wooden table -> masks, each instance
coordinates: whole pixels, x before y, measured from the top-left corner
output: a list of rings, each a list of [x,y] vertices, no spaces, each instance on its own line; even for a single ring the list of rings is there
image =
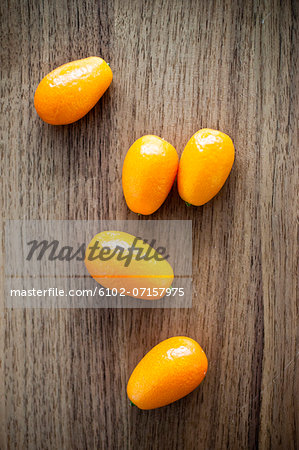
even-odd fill
[[[126,208],[121,186],[122,161],[131,143],[144,134],[156,134],[171,142],[180,154],[189,137],[201,127],[221,129],[233,138],[236,150],[236,162],[228,181],[219,195],[202,208],[187,207],[179,198],[175,186],[164,204],[151,218],[193,220],[193,309],[89,309],[21,310],[1,309],[1,410],[0,447],[11,449],[242,449],[294,449],[299,430],[298,399],[298,349],[296,345],[296,214],[298,210],[298,8],[298,1],[207,1],[171,0],[158,1],[8,0],[2,2],[2,80],[3,118],[1,162],[1,208],[5,219],[136,219],[135,215]],[[206,379],[195,392],[168,407],[146,412],[130,406],[126,394],[126,384],[132,369],[145,352],[162,339],[179,334],[187,335],[199,341],[206,352],[210,363]],[[38,118],[33,105],[34,92],[41,77],[63,62],[98,54],[109,61],[114,74],[113,84],[93,110],[76,124],[58,127],[49,126]],[[2,255],[2,282],[5,259]]]

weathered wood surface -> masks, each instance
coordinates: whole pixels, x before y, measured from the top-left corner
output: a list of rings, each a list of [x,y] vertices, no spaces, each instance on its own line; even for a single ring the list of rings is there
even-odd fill
[[[121,185],[122,160],[131,143],[143,134],[155,133],[171,142],[180,152],[191,135],[202,127],[218,128],[233,137],[236,149],[236,162],[228,182],[216,198],[203,208],[187,208],[177,195],[176,187],[153,219],[193,219],[193,309],[101,310],[9,310],[1,308],[1,357],[0,376],[1,410],[0,447],[11,449],[92,449],[239,449],[243,448],[294,449],[299,428],[298,401],[298,348],[296,344],[296,218],[298,203],[298,1],[131,1],[3,0],[1,4],[2,54],[1,66],[3,107],[1,149],[1,208],[4,218],[52,219],[131,219],[136,217],[125,205]],[[185,334],[199,341],[207,353],[210,364],[208,374],[201,387],[181,401],[160,410],[144,412],[130,406],[126,396],[126,383],[131,370],[144,353],[160,340],[176,334]],[[70,126],[54,127],[43,123],[36,115],[33,104],[34,91],[42,76],[63,62],[97,54],[110,62],[114,75],[113,84],[95,108],[82,120]]]

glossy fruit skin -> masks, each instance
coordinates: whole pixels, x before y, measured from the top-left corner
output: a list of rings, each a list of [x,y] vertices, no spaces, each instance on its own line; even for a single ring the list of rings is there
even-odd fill
[[[127,389],[128,396],[132,403],[141,409],[148,410],[165,406],[185,396],[194,390],[202,381],[207,373],[208,365],[207,357],[198,343],[190,338],[182,336],[177,336],[164,340],[150,350],[136,366],[128,382]]]
[[[36,89],[34,100],[34,105],[39,116],[46,122],[53,125],[63,125],[72,123],[80,119],[90,111],[108,88],[112,80],[112,72],[108,64],[102,59],[98,57],[89,57],[87,58],[78,60],[67,63],[57,68],[44,77]]]
[[[187,144],[182,154],[179,165],[178,176],[178,189],[180,197],[187,202],[195,206],[203,205],[213,198],[220,190],[223,186],[232,168],[234,160],[235,154],[233,142],[229,136],[219,131],[210,129],[201,129],[193,135]]]
[[[153,258],[148,261],[145,260],[137,261],[135,252],[129,265],[125,268],[124,261],[119,261],[116,256],[109,260],[104,261],[98,258],[93,261],[89,260],[90,252],[96,241],[99,249],[96,254],[98,255],[102,248],[107,247],[113,250],[118,246],[125,249],[131,248],[136,237],[126,232],[114,231],[103,231],[95,236],[87,246],[85,258],[85,264],[88,271],[93,278],[104,287],[111,289],[116,288],[119,293],[122,293],[131,297],[149,300],[156,300],[161,299],[165,294],[164,290],[158,291],[158,296],[153,296],[153,288],[170,288],[173,281],[174,275],[172,267],[166,259],[161,259],[158,261]],[[149,245],[139,240],[135,246],[143,249],[142,255],[145,255],[147,251],[151,251],[150,255],[157,255],[157,252]],[[146,288],[150,291],[141,292],[141,288]],[[137,292],[133,292],[134,287]]]
[[[178,154],[173,146],[159,137],[152,135],[146,135],[135,141],[128,151],[123,164],[122,179],[123,190],[126,202],[128,206],[133,212],[145,215],[152,214],[162,205],[170,191],[176,176],[178,168]]]

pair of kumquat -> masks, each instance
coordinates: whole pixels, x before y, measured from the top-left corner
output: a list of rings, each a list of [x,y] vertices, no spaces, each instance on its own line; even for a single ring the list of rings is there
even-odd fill
[[[179,196],[188,203],[196,206],[203,205],[216,195],[224,184],[231,170],[234,160],[234,147],[231,139],[224,133],[210,129],[202,129],[195,133],[188,142],[182,154],[180,161],[177,152],[173,146],[159,137],[152,135],[143,136],[131,146],[124,160],[122,179],[124,195],[128,206],[133,212],[146,215],[154,213],[162,204],[168,195],[177,175]],[[130,400],[141,409],[152,409],[166,405],[183,397],[196,388],[206,375],[208,363],[205,353],[196,341],[188,337],[176,336],[161,342],[145,355],[134,370],[128,382],[127,391]],[[36,89],[34,100],[35,107],[40,117],[46,122],[53,125],[65,125],[77,121],[89,112],[108,88],[111,83],[113,75],[109,64],[99,57],[91,57],[62,65],[45,76]],[[96,279],[98,272],[105,275],[105,268],[96,263],[90,262],[86,257],[85,264],[90,274]],[[94,237],[103,243],[112,236],[108,232]],[[165,285],[169,286],[173,277],[172,269],[167,267],[169,275],[166,281],[162,280]],[[111,282],[104,279],[96,280],[104,285]],[[125,238],[130,240],[135,237],[129,235]]]
[[[173,146],[160,137],[149,135],[139,138],[130,148],[125,158],[122,175],[122,180],[124,195],[128,206],[133,212],[146,215],[152,214],[162,205],[170,191],[176,176],[178,177],[178,189],[180,197],[189,204],[196,206],[204,205],[217,194],[224,184],[231,170],[234,160],[234,147],[231,138],[220,131],[209,129],[201,129],[193,135],[187,144],[182,154],[180,161],[176,150]]]
[[[93,237],[86,250],[85,265],[90,275],[102,286],[108,289],[114,289],[129,296],[149,301],[154,299],[150,292],[158,291],[155,300],[161,299],[170,288],[174,277],[173,269],[166,259],[154,258],[158,252],[147,243],[126,232],[114,231],[102,231]],[[127,392],[131,402],[141,409],[151,409],[166,405],[185,396],[199,385],[207,372],[208,362],[204,352],[197,342],[187,337],[177,336],[161,342],[146,354],[133,371],[128,383]],[[139,240],[138,249],[142,251],[142,255],[150,253],[152,257],[148,260],[142,259],[136,259],[136,255],[132,253],[132,258],[129,265],[123,264],[123,259],[130,256],[129,249],[133,249],[135,240]],[[122,253],[121,259],[116,257],[116,248]],[[106,259],[98,256],[105,251]],[[113,257],[107,262],[107,258],[109,254]]]

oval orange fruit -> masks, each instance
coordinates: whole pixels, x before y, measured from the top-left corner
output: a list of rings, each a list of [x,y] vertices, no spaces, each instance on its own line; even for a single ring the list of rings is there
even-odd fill
[[[37,87],[34,98],[34,103],[37,113],[45,122],[55,125],[60,125],[69,124],[78,120],[88,113],[95,105],[110,85],[113,76],[112,71],[107,63],[102,59],[98,57],[90,57],[78,60],[67,63],[57,68],[44,77]]]
[[[205,204],[217,194],[223,186],[233,166],[235,152],[233,142],[229,136],[219,131],[210,129],[201,129],[193,135],[187,144],[181,156],[178,173],[178,188],[179,194],[183,200],[195,206],[199,206]]]
[[[195,389],[201,382],[207,373],[208,363],[206,355],[198,343],[190,338],[182,336],[177,336],[164,340],[150,350],[143,358],[135,368],[128,382],[127,389],[127,394],[132,403],[141,409],[147,410],[165,406],[185,396]]]
[[[133,212],[145,215],[152,214],[162,205],[171,189],[177,173],[178,167],[178,155],[174,147],[169,143],[159,137],[152,135],[146,135],[135,141],[128,151],[124,161],[122,173],[122,182],[125,199],[128,206]]]
[[[93,278],[104,287],[110,289],[117,289],[118,293],[132,297],[149,300],[157,300],[163,298],[168,293],[174,277],[173,269],[167,260],[153,248],[141,239],[134,236],[128,233],[119,231],[104,231],[97,234],[91,241],[86,249],[85,264],[88,271]]]

